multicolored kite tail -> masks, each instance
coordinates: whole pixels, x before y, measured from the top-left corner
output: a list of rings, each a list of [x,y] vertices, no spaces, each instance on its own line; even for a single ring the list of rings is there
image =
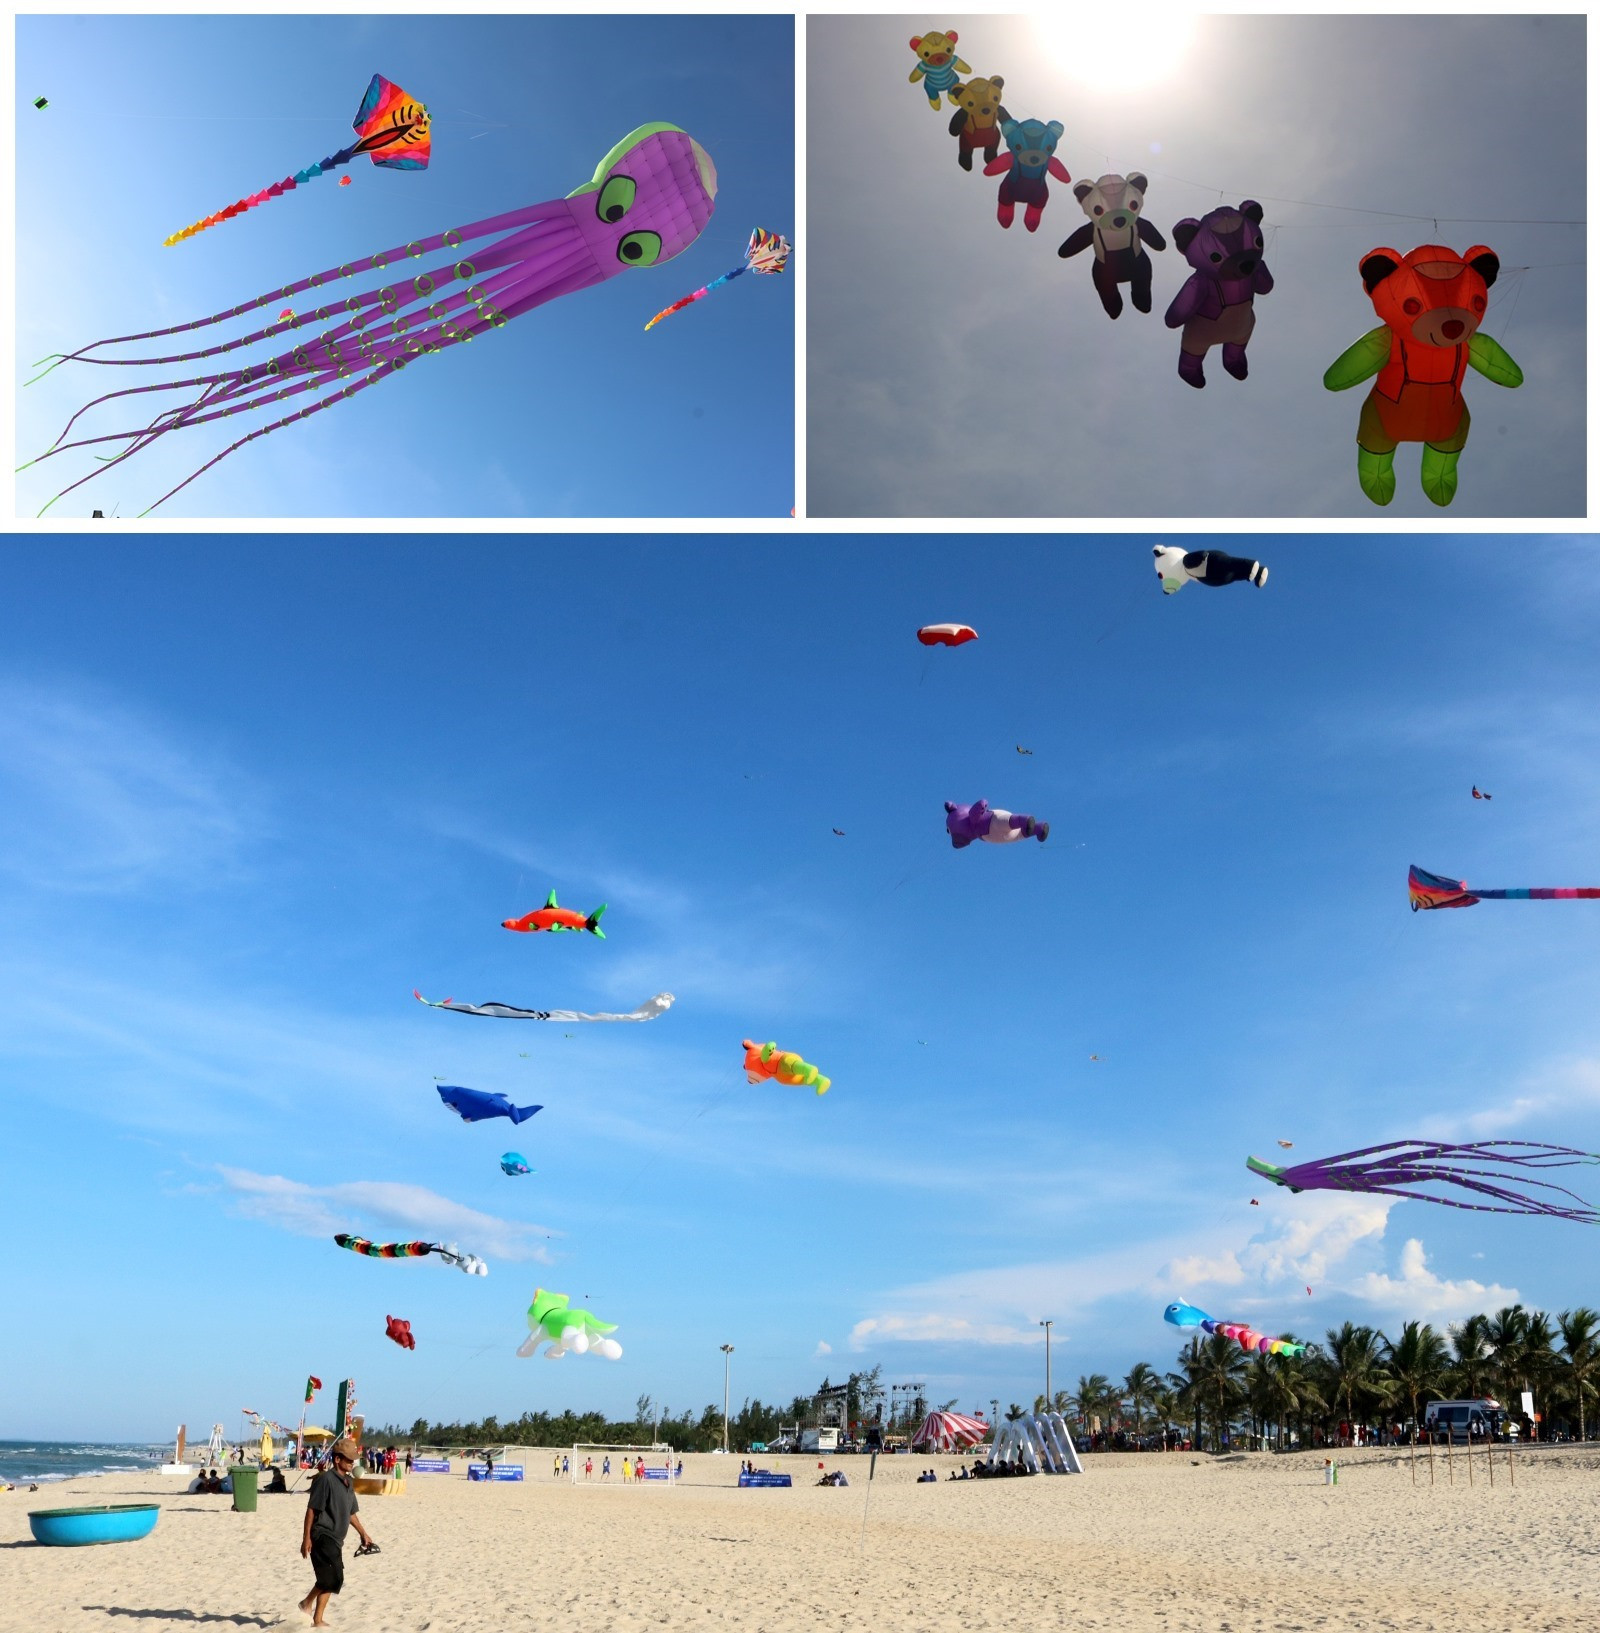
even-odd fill
[[[1250,1156],[1246,1164],[1252,1172],[1292,1191],[1335,1190],[1395,1196],[1477,1211],[1554,1217],[1600,1225],[1600,1209],[1561,1185],[1530,1177],[1529,1171],[1600,1164],[1600,1155],[1558,1146],[1519,1141],[1487,1141],[1453,1145],[1409,1140],[1388,1143],[1316,1161],[1281,1167]],[[1429,1184],[1453,1186],[1494,1199],[1487,1203],[1469,1202],[1412,1188]]]
[[[1600,888],[1546,888],[1468,889],[1465,882],[1433,874],[1412,865],[1407,878],[1412,911],[1468,907],[1484,899],[1554,900],[1559,899],[1600,899]]]
[[[284,193],[364,153],[378,166],[403,170],[426,170],[431,154],[431,130],[425,106],[379,74],[374,74],[352,124],[358,141],[259,192],[250,195],[162,240],[169,247]]]
[[[317,273],[218,314],[174,327],[104,340],[47,360],[44,374],[65,361],[144,368],[214,357],[309,323],[331,322],[332,326],[275,357],[233,370],[108,393],[78,412],[43,457],[104,442],[127,442],[129,446],[57,495],[57,499],[174,430],[187,428],[330,387],[326,395],[236,440],[140,514],[149,512],[245,443],[311,415],[397,372],[418,357],[468,342],[551,300],[584,289],[628,270],[663,263],[691,246],[713,214],[717,182],[715,167],[703,148],[675,125],[657,123],[638,127],[603,157],[592,179],[568,195],[433,235]],[[204,329],[360,273],[381,274],[395,262],[403,275],[236,339],[198,350],[153,359],[89,357],[98,348]],[[63,442],[83,412],[113,398],[195,387],[200,391],[186,406],[161,411],[142,429]],[[408,277],[406,264],[443,248],[450,258]],[[508,234],[468,258],[460,253],[467,241]]]
[[[749,271],[764,274],[782,273],[793,248],[784,236],[757,227],[752,233],[746,249],[744,263],[658,313],[644,326],[647,331],[663,319],[706,296],[710,291]]]

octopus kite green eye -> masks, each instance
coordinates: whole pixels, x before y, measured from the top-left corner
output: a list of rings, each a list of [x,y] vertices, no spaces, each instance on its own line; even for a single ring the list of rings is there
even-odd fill
[[[627,176],[613,176],[607,180],[600,190],[597,200],[597,212],[601,220],[613,224],[621,220],[634,203],[637,191],[635,182]]]
[[[653,264],[661,254],[662,240],[659,234],[649,231],[637,231],[625,235],[619,243],[617,252],[619,260],[629,266],[647,266]]]

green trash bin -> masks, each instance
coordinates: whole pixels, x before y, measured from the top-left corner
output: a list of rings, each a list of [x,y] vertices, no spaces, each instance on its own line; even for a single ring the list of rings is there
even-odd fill
[[[232,1482],[233,1510],[237,1512],[257,1512],[258,1484],[258,1470],[254,1467],[240,1465],[234,1467],[231,1472]]]

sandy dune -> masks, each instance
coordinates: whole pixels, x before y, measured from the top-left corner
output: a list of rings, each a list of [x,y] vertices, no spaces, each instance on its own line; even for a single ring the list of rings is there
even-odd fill
[[[1336,1489],[1322,1485],[1320,1456],[1192,1461],[1188,1454],[1089,1457],[1085,1477],[945,1484],[956,1459],[938,1459],[939,1486],[913,1484],[926,1459],[880,1460],[862,1545],[866,1460],[837,1459],[854,1483],[846,1490],[815,1488],[815,1458],[768,1460],[796,1475],[794,1490],[736,1490],[737,1458],[689,1457],[681,1486],[574,1487],[551,1480],[549,1452],[526,1454],[527,1484],[470,1484],[460,1476],[414,1476],[405,1498],[365,1499],[362,1516],[384,1552],[347,1563],[347,1586],[329,1622],[352,1633],[560,1628],[639,1633],[646,1629],[850,1630],[1008,1633],[1035,1628],[1291,1633],[1303,1629],[1557,1633],[1600,1626],[1600,1453],[1551,1449],[1519,1455],[1514,1490],[1501,1453],[1492,1489],[1480,1454],[1470,1488],[1459,1456],[1452,1488],[1440,1459],[1433,1488],[1392,1453],[1347,1453]],[[0,1496],[0,1628],[70,1633],[309,1625],[294,1607],[311,1582],[297,1549],[304,1494],[262,1499],[256,1515],[234,1515],[227,1499],[174,1494],[155,1474],[98,1478]],[[157,1532],[141,1543],[76,1550],[35,1548],[28,1539],[27,1509],[149,1496],[163,1501]]]

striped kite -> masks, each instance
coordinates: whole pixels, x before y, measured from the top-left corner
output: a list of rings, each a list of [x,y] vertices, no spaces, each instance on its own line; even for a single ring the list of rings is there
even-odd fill
[[[1600,888],[1542,888],[1468,889],[1465,882],[1433,874],[1411,865],[1408,880],[1410,904],[1413,911],[1472,906],[1484,899],[1552,900],[1557,899],[1600,899]]]
[[[569,1023],[584,1022],[644,1022],[659,1018],[676,1001],[672,993],[660,993],[643,1003],[633,1011],[624,1013],[598,1012],[583,1012],[565,1009],[538,1009],[522,1008],[494,1001],[477,1004],[458,1003],[450,997],[440,1001],[427,1000],[414,988],[414,998],[426,1005],[462,1014],[511,1019]]]
[[[1263,1335],[1247,1325],[1218,1320],[1192,1305],[1180,1300],[1169,1305],[1163,1314],[1166,1321],[1181,1328],[1199,1328],[1207,1333],[1234,1340],[1247,1352],[1278,1355],[1297,1356],[1305,1353],[1305,1344],[1277,1337]]]
[[[198,221],[163,240],[164,246],[173,246],[214,225],[237,216],[365,153],[376,166],[416,172],[427,168],[431,154],[431,128],[425,106],[379,74],[374,74],[352,124],[358,138],[354,143],[263,190],[244,197],[220,211]]]
[[[782,234],[770,233],[758,227],[751,234],[742,264],[686,297],[659,312],[644,326],[647,331],[664,318],[703,298],[714,289],[729,282],[748,271],[769,275],[782,273],[793,248]]]
[[[434,1254],[470,1275],[488,1275],[488,1265],[474,1255],[461,1253],[453,1244],[432,1243],[423,1241],[377,1243],[351,1234],[341,1233],[334,1236],[336,1244],[350,1251],[377,1258],[395,1259],[418,1257]]]

